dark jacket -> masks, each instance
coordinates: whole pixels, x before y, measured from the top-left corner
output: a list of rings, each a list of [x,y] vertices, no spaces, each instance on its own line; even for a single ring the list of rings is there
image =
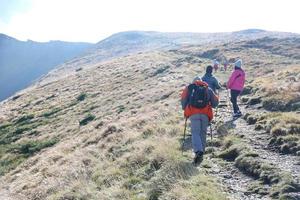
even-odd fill
[[[212,74],[208,73],[207,73],[202,77],[202,81],[206,82],[211,89],[216,93],[216,90],[221,88],[221,87],[218,81]]]

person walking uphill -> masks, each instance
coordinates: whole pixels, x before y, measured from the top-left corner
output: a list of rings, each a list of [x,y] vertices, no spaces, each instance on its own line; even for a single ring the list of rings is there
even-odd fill
[[[221,87],[217,79],[212,75],[213,69],[214,68],[210,65],[208,65],[206,69],[206,72],[204,76],[202,77],[202,81],[206,82],[211,89],[212,89],[215,94],[217,94],[217,90],[220,89],[221,89]]]
[[[245,73],[243,69],[242,68],[242,60],[240,59],[236,61],[235,64],[234,70],[231,75],[228,82],[227,83],[227,88],[230,89],[231,97],[231,101],[233,106],[233,110],[234,112],[233,117],[238,117],[242,116],[242,114],[238,106],[237,102],[237,98],[243,90],[245,81]]]
[[[205,151],[206,142],[206,138],[207,128],[209,123],[213,117],[213,113],[212,108],[215,108],[219,102],[218,97],[214,93],[211,88],[209,88],[207,83],[203,82],[200,77],[196,77],[191,84],[186,87],[183,91],[181,95],[181,100],[182,108],[184,111],[184,116],[190,119],[191,123],[192,142],[193,150],[195,154],[193,164],[197,165],[201,163],[203,159],[203,155]]]

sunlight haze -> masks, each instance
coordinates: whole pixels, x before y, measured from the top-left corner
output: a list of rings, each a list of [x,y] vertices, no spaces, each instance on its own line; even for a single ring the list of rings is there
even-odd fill
[[[299,23],[300,15],[298,9],[300,4],[298,0],[272,1],[252,0],[247,1],[229,0],[225,1],[219,0],[204,1],[194,0],[178,1],[180,0],[153,0],[151,1],[141,0],[32,0],[0,0],[0,32],[16,38],[22,40],[46,41],[53,40],[97,42],[114,33],[122,31],[133,30],[158,31],[165,32],[223,32],[236,31],[251,28],[256,28],[274,31],[279,31],[300,33],[300,28]]]

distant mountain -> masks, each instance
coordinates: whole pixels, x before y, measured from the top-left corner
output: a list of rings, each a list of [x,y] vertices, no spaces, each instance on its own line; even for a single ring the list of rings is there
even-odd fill
[[[267,31],[259,29],[248,29],[244,30],[235,32],[208,33],[204,33],[172,32],[164,32],[142,31],[130,31],[117,33],[97,43],[95,46],[97,56],[98,58],[100,53],[100,59],[114,57],[122,55],[126,55],[137,52],[142,51],[150,51],[156,49],[169,49],[189,45],[199,45],[215,43],[222,43],[228,41],[234,41],[251,40],[266,37],[283,37],[292,36],[296,35],[291,33],[273,32]]]
[[[235,34],[253,34],[262,33],[266,33],[267,31],[266,30],[258,29],[246,29],[244,30],[233,32]]]
[[[95,46],[95,50],[93,50],[93,58],[97,58],[97,61],[109,58],[113,58],[118,56],[127,55],[132,53],[149,51],[157,49],[169,49],[189,45],[199,45],[215,43],[222,43],[228,41],[236,41],[251,40],[268,36],[271,37],[283,37],[292,36],[296,35],[291,33],[273,32],[267,31],[259,29],[248,29],[244,30],[235,32],[208,33],[204,33],[172,32],[174,33],[168,32],[140,31],[130,31],[117,33],[99,42]]]
[[[17,91],[26,87],[32,83],[32,81],[47,73],[56,66],[84,52],[88,48],[92,46],[92,44],[86,43],[75,43],[59,41],[53,41],[41,43],[29,40],[24,42],[3,34],[0,34],[0,101],[12,95]]]
[[[249,29],[233,32],[211,33],[205,33],[171,32],[137,31],[129,31],[117,33],[99,42],[84,55],[83,57],[77,58],[65,63],[54,70],[42,79],[44,80],[51,81],[82,69],[98,62],[132,54],[146,52],[156,50],[164,50],[180,48],[184,46],[220,44],[226,42],[233,42],[253,40],[266,37],[281,38],[299,36],[298,34],[282,32],[274,32],[257,29]],[[79,70],[79,65],[81,66]]]

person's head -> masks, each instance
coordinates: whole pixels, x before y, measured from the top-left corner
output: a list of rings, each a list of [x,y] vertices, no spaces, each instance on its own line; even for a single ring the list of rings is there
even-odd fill
[[[210,65],[208,65],[206,69],[206,73],[211,74],[212,74],[213,70],[213,67]]]
[[[236,70],[238,68],[239,70],[242,66],[242,61],[243,60],[239,59],[235,62],[235,64],[234,65]]]
[[[193,79],[192,83],[195,83],[197,81],[202,81],[201,77],[197,76]]]

